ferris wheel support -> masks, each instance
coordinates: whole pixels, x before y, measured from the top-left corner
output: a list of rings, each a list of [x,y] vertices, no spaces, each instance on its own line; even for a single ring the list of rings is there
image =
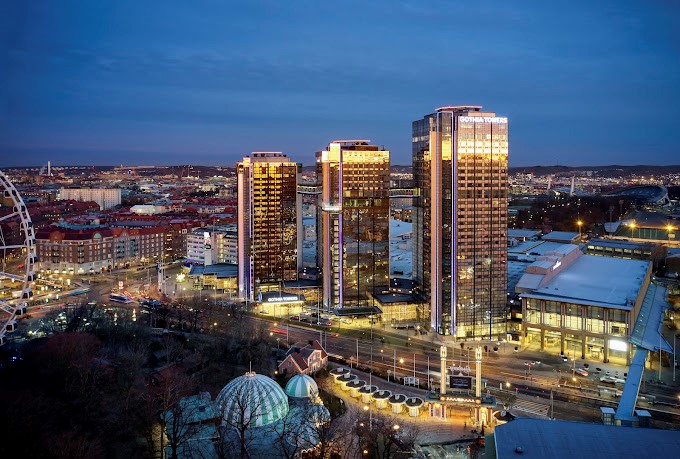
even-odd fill
[[[27,300],[33,296],[31,285],[36,279],[35,266],[37,262],[35,234],[32,222],[23,199],[15,187],[6,175],[0,170],[0,227],[0,284],[9,283],[16,294],[12,294],[12,298],[0,297],[0,346],[6,342],[7,334],[16,330],[17,319],[27,313]],[[17,263],[16,269],[7,269],[13,258],[19,258],[24,263]]]

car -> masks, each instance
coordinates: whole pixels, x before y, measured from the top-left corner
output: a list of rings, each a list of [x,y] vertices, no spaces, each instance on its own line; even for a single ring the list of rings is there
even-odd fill
[[[541,362],[536,360],[537,361],[533,361],[532,364],[533,366],[537,366],[541,365]]]
[[[611,376],[604,376],[600,378],[600,382],[608,384],[615,384],[617,380],[618,379]]]
[[[562,355],[561,357],[564,362],[568,362],[569,359],[568,358],[566,355]]]
[[[267,315],[270,313],[267,310],[263,309],[261,311],[260,309],[260,314]]]
[[[302,318],[298,315],[293,315],[295,316],[290,316],[290,320],[296,321],[300,321],[300,318]]]
[[[577,368],[573,370],[575,374],[577,374],[581,376],[588,376],[588,371],[582,368]]]

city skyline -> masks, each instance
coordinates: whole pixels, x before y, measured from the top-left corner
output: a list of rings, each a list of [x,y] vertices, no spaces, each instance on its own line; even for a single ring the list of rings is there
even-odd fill
[[[6,80],[0,100],[0,166],[90,164],[180,164],[233,165],[249,151],[284,151],[294,160],[310,166],[329,138],[366,138],[379,142],[392,152],[392,164],[410,164],[410,120],[435,106],[471,103],[491,107],[513,119],[511,165],[669,164],[676,155],[670,131],[679,112],[678,13],[677,6],[660,4],[650,8],[640,2],[560,5],[560,11],[538,2],[522,6],[491,3],[481,7],[434,2],[424,6],[413,2],[329,5],[282,5],[266,2],[193,8],[169,4],[95,5],[75,2],[58,6],[39,3],[5,5]],[[456,74],[456,85],[447,75]]]

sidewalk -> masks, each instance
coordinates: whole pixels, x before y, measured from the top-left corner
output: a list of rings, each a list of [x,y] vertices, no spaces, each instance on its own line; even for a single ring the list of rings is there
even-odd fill
[[[452,442],[463,440],[473,440],[477,438],[476,434],[471,433],[473,426],[469,417],[461,413],[448,418],[444,420],[430,417],[429,413],[425,407],[421,408],[419,417],[411,417],[406,409],[401,413],[397,414],[393,413],[389,405],[384,409],[377,409],[372,402],[369,408],[374,419],[380,417],[387,417],[397,419],[403,425],[413,424],[417,430],[417,442],[421,445],[437,443]],[[348,408],[347,415],[356,416],[356,423],[360,420],[361,413],[365,413],[365,404],[358,398],[351,397],[349,391],[342,391],[330,376],[322,387],[326,390],[342,399]],[[388,390],[395,394],[424,398],[426,391],[392,382],[376,377],[371,377],[371,384],[376,386],[381,390]],[[367,383],[369,382],[369,374],[352,368],[351,372]],[[490,433],[493,428],[485,426],[485,433]]]

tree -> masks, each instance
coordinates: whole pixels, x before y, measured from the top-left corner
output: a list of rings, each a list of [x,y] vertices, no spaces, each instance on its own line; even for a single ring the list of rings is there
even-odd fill
[[[373,457],[387,459],[400,452],[409,452],[413,450],[418,434],[418,429],[414,424],[406,423],[400,423],[398,419],[390,416],[382,416],[373,418],[372,423],[365,414],[362,419],[356,427],[356,433],[359,438],[361,448],[369,457]]]
[[[150,378],[144,390],[139,396],[139,409],[140,423],[151,451],[156,451],[156,437],[158,441],[159,448],[162,454],[164,439],[167,433],[170,456],[176,459],[179,448],[189,439],[192,433],[188,426],[188,422],[191,414],[181,400],[193,392],[194,386],[193,380],[175,367],[170,367]]]
[[[230,396],[228,410],[221,406],[219,411],[224,412],[224,417],[222,423],[225,428],[223,439],[227,445],[232,445],[239,450],[241,459],[249,458],[249,448],[256,439],[251,430],[257,425],[257,421],[263,408],[261,399],[256,397],[250,397],[249,388],[246,384],[235,388],[234,392]]]

